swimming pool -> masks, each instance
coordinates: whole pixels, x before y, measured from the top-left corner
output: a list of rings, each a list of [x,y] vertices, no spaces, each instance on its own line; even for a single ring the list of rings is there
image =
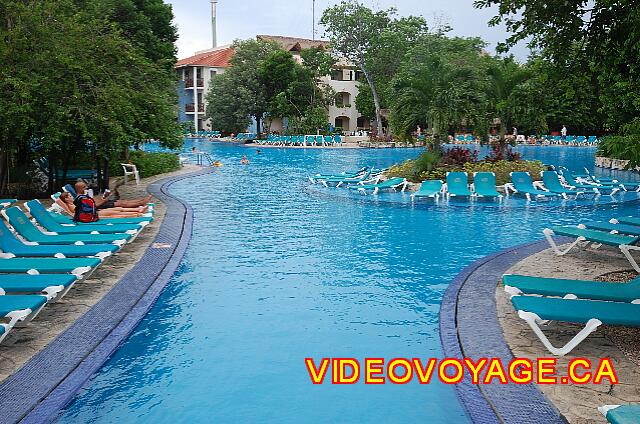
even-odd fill
[[[128,341],[62,415],[59,422],[315,422],[403,422],[462,423],[467,420],[452,388],[444,385],[371,386],[360,384],[350,386],[310,385],[303,358],[342,357],[421,357],[441,357],[438,323],[439,304],[450,280],[466,265],[483,256],[508,247],[541,238],[541,229],[549,224],[570,223],[577,212],[588,220],[637,210],[637,204],[603,203],[597,207],[565,202],[530,204],[517,202],[500,208],[493,204],[411,205],[403,195],[351,196],[339,191],[310,189],[306,177],[315,172],[332,172],[368,165],[382,167],[418,155],[418,149],[352,150],[300,150],[266,149],[258,156],[253,148],[190,140],[185,148],[190,149],[192,143],[226,164],[218,172],[176,183],[171,193],[188,201],[195,209],[194,236],[181,268],[154,307]],[[525,155],[551,164],[593,167],[593,149],[550,146],[523,148]],[[253,162],[247,167],[238,165],[243,153]]]

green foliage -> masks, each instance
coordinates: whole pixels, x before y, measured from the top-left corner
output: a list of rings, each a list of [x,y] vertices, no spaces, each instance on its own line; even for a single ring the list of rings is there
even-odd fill
[[[627,160],[630,161],[626,169],[634,169],[640,165],[640,134],[636,135],[618,136],[610,136],[601,138],[597,155],[613,159]]]
[[[178,146],[180,141],[176,107],[177,96],[173,66],[175,62],[174,32],[171,9],[159,0],[142,2],[130,0],[88,0],[81,2],[69,0],[11,0],[0,3],[0,12],[3,17],[0,26],[0,73],[0,143],[2,147],[0,166],[0,193],[6,186],[6,168],[30,157],[34,138],[42,141],[42,153],[53,163],[62,162],[61,169],[67,168],[76,151],[91,151],[103,184],[108,180],[109,162],[115,160],[134,142],[149,138],[161,138],[167,145]],[[55,181],[51,178],[48,189],[53,189]]]
[[[176,171],[180,169],[180,163],[179,158],[176,154],[168,153],[153,153],[138,151],[134,151],[130,153],[130,160],[137,168],[142,178],[147,178],[153,176]],[[117,175],[122,175],[122,169],[119,165]]]
[[[604,127],[616,132],[625,124],[640,116],[640,9],[640,3],[634,0],[611,1],[605,0],[586,1],[582,0],[475,0],[475,6],[481,8],[498,7],[498,14],[490,21],[490,25],[504,25],[511,34],[499,49],[505,51],[522,41],[528,42],[529,46],[539,49],[561,73],[559,91],[567,94],[566,99],[570,105],[573,100],[586,110],[578,113],[601,119],[587,121],[586,126],[602,122]],[[570,122],[577,126],[581,121],[576,119]],[[570,97],[573,88],[576,96]]]

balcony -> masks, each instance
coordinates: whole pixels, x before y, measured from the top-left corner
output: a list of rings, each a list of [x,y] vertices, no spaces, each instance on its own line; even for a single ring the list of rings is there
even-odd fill
[[[185,80],[185,88],[193,88],[194,84],[194,80],[192,78],[188,78],[186,79]]]
[[[189,103],[185,105],[185,111],[188,113],[194,113],[196,108],[194,103]],[[198,106],[197,108],[199,113],[203,113],[205,111],[204,104],[198,104]]]

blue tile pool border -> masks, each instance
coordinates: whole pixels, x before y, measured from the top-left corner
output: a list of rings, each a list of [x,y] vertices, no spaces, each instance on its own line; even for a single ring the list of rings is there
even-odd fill
[[[168,190],[171,185],[182,180],[214,172],[210,167],[199,171],[163,179],[149,185],[148,191],[166,205],[166,212],[158,233],[152,244],[129,272],[97,303],[73,324],[0,385],[0,423],[46,423],[54,421],[65,406],[69,404],[82,388],[129,336],[151,308],[180,264],[191,239],[193,219],[193,209],[186,203],[170,195]],[[169,248],[153,248],[154,243],[172,246]]]
[[[445,357],[478,359],[483,358],[498,358],[507,363],[514,359],[513,355],[502,334],[502,330],[497,315],[495,293],[499,279],[511,267],[525,258],[549,248],[545,240],[519,246],[485,257],[466,267],[450,284],[444,296],[440,311],[440,334]],[[456,392],[468,416],[473,423],[486,424],[494,423],[515,424],[565,424],[566,420],[554,406],[535,385],[495,384],[480,386],[471,384],[470,376],[466,375],[462,383],[456,386]]]

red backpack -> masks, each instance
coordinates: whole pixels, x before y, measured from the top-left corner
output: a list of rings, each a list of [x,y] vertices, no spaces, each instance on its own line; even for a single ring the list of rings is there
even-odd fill
[[[74,199],[75,211],[73,221],[77,223],[90,223],[95,222],[99,219],[96,206],[94,199],[86,195],[79,195]]]

